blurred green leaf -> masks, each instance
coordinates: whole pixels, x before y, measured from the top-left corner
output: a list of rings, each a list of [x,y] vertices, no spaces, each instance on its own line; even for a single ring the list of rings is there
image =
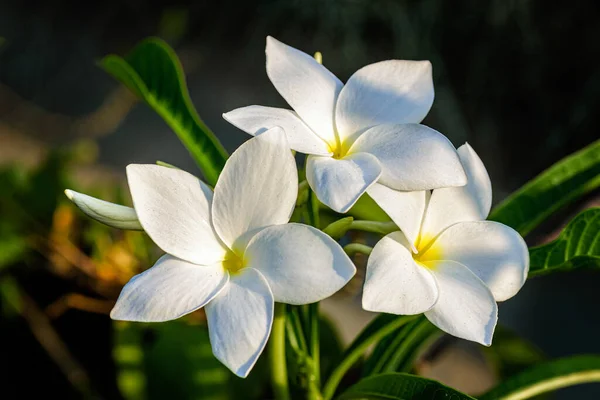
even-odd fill
[[[150,324],[119,322],[114,322],[114,341],[113,356],[118,372],[118,382],[122,395],[128,400],[138,400],[142,399],[155,400],[171,398],[184,400],[201,398],[214,400],[236,398],[260,398],[265,385],[266,370],[262,356],[247,379],[240,379],[234,375],[214,357],[208,335],[208,331],[205,326],[191,325],[183,319],[159,324]]]
[[[524,236],[559,209],[600,186],[600,140],[561,160],[542,173],[515,192],[494,208],[488,219],[500,222],[512,227]]]
[[[24,257],[27,252],[29,248],[26,240],[24,237],[13,235],[6,237],[0,234],[0,270],[20,260]]]
[[[528,399],[541,394],[562,388],[584,383],[595,382],[600,382],[600,356],[583,355],[564,358],[543,363],[534,366],[504,381],[491,390],[480,397],[480,400],[519,400]]]
[[[7,316],[17,315],[21,313],[22,306],[22,302],[20,290],[17,281],[13,278],[9,276],[4,276],[0,281],[0,295],[2,307],[2,315]]]
[[[401,373],[388,373],[373,376],[362,380],[351,387],[338,397],[339,400],[348,400],[352,399],[373,400],[393,399],[402,400],[440,400],[444,399],[461,400],[474,400],[473,398],[456,390],[442,384],[436,381],[409,374]]]
[[[547,244],[530,249],[530,264],[529,277],[547,274],[551,272],[585,268],[600,268],[600,208],[592,208],[582,212],[569,223],[557,239]]]
[[[128,400],[142,400],[146,398],[146,388],[147,382],[146,373],[144,367],[144,350],[142,346],[142,330],[140,325],[128,322],[118,322],[113,322],[113,337],[114,341],[113,352],[113,357],[117,370],[117,383],[123,397]]]
[[[493,341],[493,345],[489,347],[482,346],[481,349],[487,358],[494,366],[499,375],[502,379],[520,372],[536,364],[546,361],[548,359],[543,352],[531,343],[505,327],[498,325],[495,331]]]
[[[207,182],[214,186],[227,158],[227,153],[216,137],[200,118],[192,104],[186,85],[184,73],[174,50],[165,42],[157,38],[151,38],[143,41],[139,44],[127,55],[123,58],[116,55],[108,55],[99,62],[102,68],[126,86],[158,113],[175,132],[188,150],[202,171]]]

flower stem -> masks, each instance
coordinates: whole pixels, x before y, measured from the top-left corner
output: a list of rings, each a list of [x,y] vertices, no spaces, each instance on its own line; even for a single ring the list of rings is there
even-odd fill
[[[275,303],[274,310],[274,316],[270,342],[269,342],[271,374],[272,386],[275,399],[280,400],[290,400],[286,359],[286,344],[285,339],[286,317],[286,311],[285,304],[281,303]]]
[[[373,248],[369,246],[363,244],[357,243],[351,243],[343,247],[343,249],[349,257],[351,257],[357,253],[368,255],[372,252]]]
[[[378,233],[384,235],[386,235],[392,232],[400,230],[394,222],[385,222],[362,220],[353,220],[348,229],[349,230],[358,230],[367,232]]]
[[[312,400],[318,400],[322,399],[320,392],[321,383],[320,380],[320,341],[319,308],[319,303],[309,304],[310,328],[310,351],[312,363],[312,368],[310,376],[311,382],[309,385],[309,389],[308,398]]]

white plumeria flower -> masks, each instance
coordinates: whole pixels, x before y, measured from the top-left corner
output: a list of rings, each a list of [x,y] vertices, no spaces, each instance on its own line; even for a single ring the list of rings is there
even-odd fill
[[[194,176],[181,170],[153,165],[128,165],[127,174],[135,211],[144,230],[166,254],[152,268],[132,278],[123,289],[111,315],[112,319],[148,322],[173,320],[205,306],[211,343],[215,356],[238,376],[246,377],[264,348],[270,333],[275,301],[292,304],[304,304],[316,302],[332,295],[345,285],[355,273],[355,267],[337,242],[319,230],[303,224],[288,223],[296,202],[298,181],[296,165],[281,128],[274,128],[264,134],[245,143],[234,152],[225,165],[214,191]],[[103,214],[102,204],[94,200],[91,206]],[[75,195],[81,202],[87,199]]]
[[[490,346],[497,319],[497,302],[509,299],[517,293],[525,282],[529,268],[529,258],[527,246],[519,233],[504,224],[485,220],[490,211],[492,199],[491,183],[484,165],[471,147],[467,143],[457,150],[470,182],[464,187],[438,189],[433,191],[407,192],[395,191],[377,183],[373,188],[373,197],[403,231],[389,234],[377,243],[369,257],[362,303],[365,310],[407,315],[424,313],[433,324],[452,335]]]
[[[244,107],[224,114],[226,120],[251,135],[257,135],[274,126],[282,126],[292,149],[307,154],[307,181],[321,202],[338,212],[345,213],[376,182],[398,190],[413,191],[466,185],[466,177],[454,147],[445,136],[430,128],[419,124],[430,110],[434,96],[431,64],[427,61],[388,60],[363,67],[350,77],[346,85],[309,55],[268,37],[266,49],[267,61],[267,74],[277,90],[294,110],[257,106]]]

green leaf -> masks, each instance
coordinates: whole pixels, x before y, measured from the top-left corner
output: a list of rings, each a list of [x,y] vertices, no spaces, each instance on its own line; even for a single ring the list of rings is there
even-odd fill
[[[368,376],[381,373],[390,372],[410,372],[413,368],[414,361],[424,348],[425,348],[440,336],[443,333],[422,315],[419,318],[397,329],[378,344],[374,351],[365,364],[363,371],[363,376]]]
[[[556,240],[544,245],[530,249],[530,264],[529,277],[547,274],[551,272],[585,268],[600,268],[600,208],[592,208],[581,213],[569,223]]]
[[[436,381],[409,374],[401,373],[387,373],[370,377],[363,380],[351,387],[337,398],[341,400],[359,399],[364,400],[391,400],[395,399],[400,400],[440,400],[444,399],[459,400],[474,400],[473,398],[456,390],[442,384]]]
[[[531,231],[548,217],[564,206],[600,186],[600,141],[596,141],[585,148],[561,160],[542,173],[515,192],[496,207],[488,219],[500,222],[512,227],[524,236]]]
[[[537,365],[509,378],[482,396],[481,395],[480,400],[519,400],[528,399],[541,394],[562,388],[584,383],[596,382],[600,382],[600,356],[583,355],[564,358],[543,363]]]
[[[502,325],[498,325],[495,331],[493,341],[493,345],[489,347],[480,347],[486,357],[494,367],[500,378],[505,378],[520,372],[536,364],[547,361],[547,358],[543,352],[533,344]]]
[[[327,400],[333,397],[341,380],[346,373],[363,355],[369,347],[385,337],[400,327],[416,319],[419,316],[399,316],[388,314],[381,314],[368,325],[364,329],[343,354],[340,360],[336,363],[337,367],[333,370],[323,387],[323,398]]]
[[[0,235],[0,270],[5,268],[22,259],[27,254],[29,247],[26,239],[21,236],[13,235],[6,237],[4,235]]]
[[[227,158],[227,153],[216,137],[199,117],[190,99],[186,84],[183,70],[175,52],[167,43],[157,38],[151,38],[141,42],[127,55],[123,58],[116,55],[108,55],[99,62],[102,68],[126,86],[158,113],[175,132],[188,150],[204,174],[207,183],[214,186]]]
[[[213,357],[206,327],[194,326],[181,321],[174,321],[165,324],[115,323],[115,346],[113,350],[113,356],[118,369],[118,385],[126,400],[175,398],[180,399],[192,399],[201,396],[212,399],[228,399],[231,373]]]

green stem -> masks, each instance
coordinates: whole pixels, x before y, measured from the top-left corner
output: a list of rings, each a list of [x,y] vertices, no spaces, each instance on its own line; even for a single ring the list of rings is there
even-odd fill
[[[348,229],[349,230],[358,230],[367,232],[378,233],[384,235],[400,230],[394,222],[383,222],[364,220],[353,220]]]
[[[298,342],[299,349],[305,353],[309,350],[306,342],[305,335],[302,325],[300,314],[300,310],[298,306],[293,306],[293,305],[289,307],[289,312],[287,316],[287,320],[290,324],[293,329]]]
[[[351,243],[343,247],[343,249],[349,257],[351,257],[357,253],[368,255],[372,252],[373,248],[369,246],[363,244],[357,243]]]
[[[340,382],[346,373],[360,358],[372,344],[377,342],[400,327],[413,320],[418,316],[404,316],[394,318],[387,323],[375,329],[374,326],[378,323],[377,319],[367,326],[346,351],[341,361],[333,371],[325,383],[323,391],[323,399],[330,400],[334,395]]]
[[[308,319],[309,329],[308,336],[310,339],[310,355],[311,361],[309,367],[309,382],[307,395],[309,400],[322,400],[322,396],[320,390],[321,386],[320,377],[320,336],[319,303],[308,304]],[[315,193],[309,189],[307,207],[309,224],[318,229],[320,228],[319,201]]]
[[[314,400],[322,399],[320,392],[321,383],[320,380],[320,336],[319,313],[319,303],[309,304],[310,326],[310,350],[312,365],[310,379],[308,398]]]
[[[275,303],[273,324],[272,328],[271,337],[269,344],[270,348],[270,360],[272,387],[275,399],[280,400],[290,400],[286,359],[286,344],[285,339],[286,317],[285,304],[279,303]]]

